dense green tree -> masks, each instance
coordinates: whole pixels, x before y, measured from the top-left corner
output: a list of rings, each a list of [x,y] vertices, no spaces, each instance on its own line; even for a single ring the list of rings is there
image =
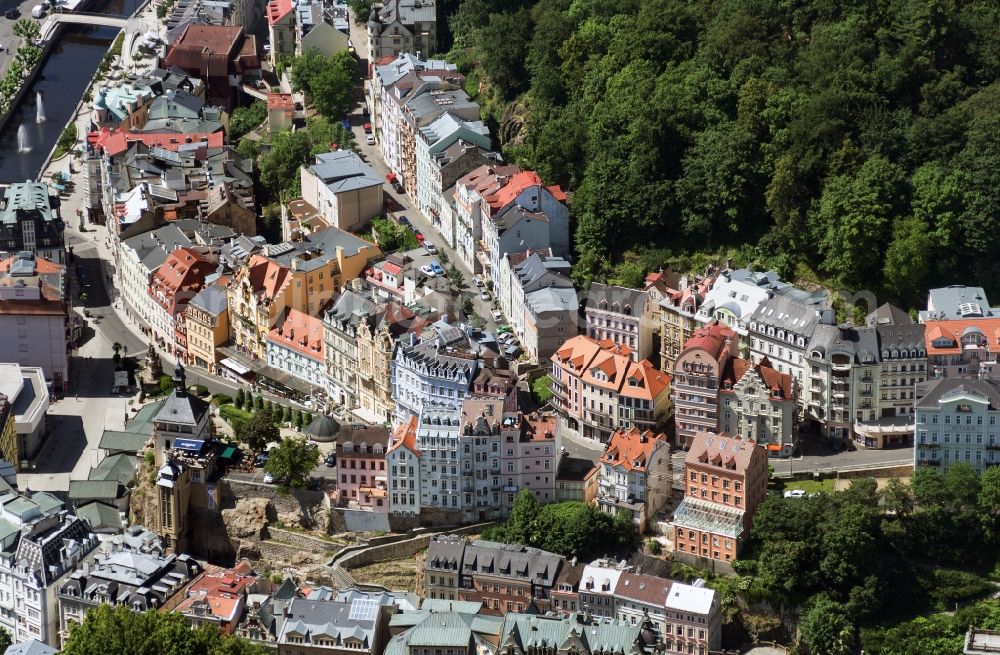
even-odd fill
[[[284,485],[296,488],[304,488],[311,472],[319,465],[320,455],[317,445],[300,438],[289,438],[281,441],[278,447],[271,450],[265,469]]]
[[[348,3],[353,19],[357,24],[362,25],[368,21],[373,7],[373,0],[349,0]]]
[[[311,95],[313,91],[312,82],[316,79],[326,66],[327,58],[322,52],[315,48],[307,49],[292,62],[291,82],[294,90],[304,92]]]
[[[40,26],[36,21],[26,18],[21,18],[15,22],[12,30],[14,35],[26,42],[31,42],[40,37]]]
[[[323,116],[332,120],[339,120],[348,114],[353,100],[354,85],[358,75],[358,64],[353,55],[347,51],[341,51],[326,60],[321,68],[310,80],[309,85],[316,110]]]
[[[230,116],[230,142],[237,142],[245,135],[258,127],[267,120],[267,106],[265,102],[260,100],[256,100],[249,106],[236,108]]]
[[[242,639],[223,634],[216,626],[207,624],[194,629],[183,615],[172,612],[136,612],[123,605],[101,604],[87,612],[82,623],[71,622],[69,635],[60,652],[69,655],[91,655],[95,653],[114,653],[118,655],[264,655],[265,649]]]
[[[256,411],[236,436],[254,452],[261,452],[266,448],[268,443],[280,441],[280,432],[273,415],[265,411]]]
[[[811,655],[851,655],[856,651],[857,634],[855,625],[845,605],[821,596],[813,601],[802,616],[799,625],[803,644]]]
[[[259,167],[261,184],[268,188],[275,196],[284,193],[292,197],[296,193],[299,167],[310,162],[310,158],[312,146],[308,133],[301,131],[292,131],[272,132],[270,136],[270,149],[260,157]]]
[[[243,409],[244,404],[245,400],[244,392],[242,388],[238,388],[237,392],[235,397],[234,404],[237,409]]]

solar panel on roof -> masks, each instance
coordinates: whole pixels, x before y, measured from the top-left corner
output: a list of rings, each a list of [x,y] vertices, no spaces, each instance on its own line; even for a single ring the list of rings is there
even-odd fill
[[[365,598],[354,600],[351,604],[351,608],[349,614],[349,620],[356,621],[374,621],[379,607],[379,601],[372,599]]]

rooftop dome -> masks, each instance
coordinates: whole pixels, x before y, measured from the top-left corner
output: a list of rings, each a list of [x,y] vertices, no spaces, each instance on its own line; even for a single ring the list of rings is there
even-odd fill
[[[326,442],[334,441],[340,430],[340,426],[338,422],[329,416],[321,415],[313,419],[307,427],[302,432],[313,441]]]

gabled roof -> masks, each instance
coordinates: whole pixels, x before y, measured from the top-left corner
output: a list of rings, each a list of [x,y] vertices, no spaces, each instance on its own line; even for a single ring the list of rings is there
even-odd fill
[[[390,439],[390,444],[386,454],[390,453],[403,446],[419,457],[420,453],[416,446],[416,439],[419,421],[418,417],[414,415],[410,417],[408,421],[402,423],[395,428]]]
[[[290,309],[283,323],[269,331],[267,338],[270,343],[294,350],[310,358],[323,360],[325,349],[323,325],[321,319],[309,315],[296,309]]]
[[[269,25],[274,25],[287,15],[292,12],[293,6],[292,0],[272,0],[267,4],[266,13]]]
[[[621,429],[615,431],[612,435],[605,451],[601,458],[601,463],[612,467],[621,467],[627,472],[636,472],[645,473],[649,464],[650,456],[658,446],[667,444],[667,436],[662,433],[658,434],[650,430],[641,430],[634,426],[627,430]]]
[[[754,457],[766,457],[763,453],[763,449],[754,440],[738,436],[731,436],[726,433],[714,434],[706,432],[697,432],[692,440],[685,461],[685,465],[710,465],[744,474],[750,466]]]

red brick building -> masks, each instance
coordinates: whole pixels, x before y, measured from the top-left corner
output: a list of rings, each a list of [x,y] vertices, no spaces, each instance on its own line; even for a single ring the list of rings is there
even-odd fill
[[[260,77],[260,63],[255,36],[246,34],[241,26],[222,26],[192,23],[184,31],[168,52],[164,62],[165,67],[177,67],[192,76],[200,78],[206,83],[206,104],[221,107],[231,112],[237,103],[240,87],[245,77]]]
[[[715,560],[733,561],[749,533],[756,508],[765,499],[767,484],[767,456],[764,448],[752,440],[737,436],[699,432],[694,437],[685,460],[685,498],[675,512],[674,523],[674,543],[677,551]]]

